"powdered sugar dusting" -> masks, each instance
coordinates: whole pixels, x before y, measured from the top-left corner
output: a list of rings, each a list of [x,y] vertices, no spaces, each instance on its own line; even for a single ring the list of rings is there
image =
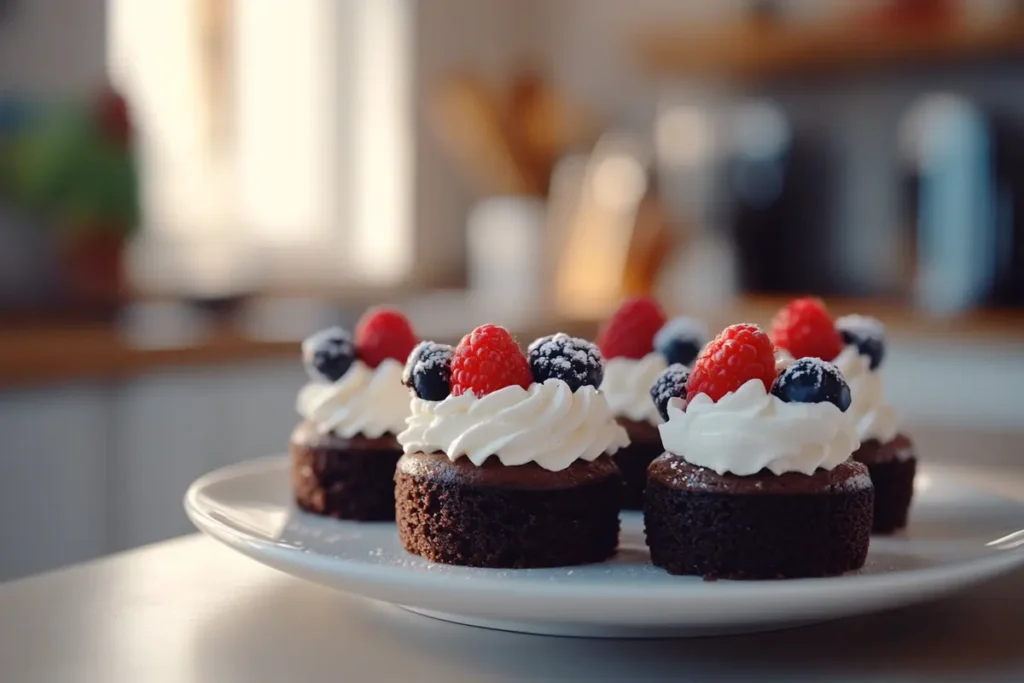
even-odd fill
[[[886,332],[884,324],[878,319],[868,316],[854,314],[843,316],[836,320],[836,328],[841,332],[846,331],[851,333],[858,338],[866,340],[874,340],[880,342],[884,341]]]
[[[801,380],[806,377],[810,377],[815,387],[819,388],[824,385],[827,377],[840,381],[845,381],[839,369],[831,363],[815,358],[805,358],[793,363],[787,369],[787,377],[791,380]]]
[[[791,386],[799,387],[798,391],[802,393],[806,392],[814,396],[820,395],[822,398],[812,400],[826,400],[827,388],[848,393],[848,389],[839,389],[848,385],[841,371],[833,364],[817,358],[806,357],[798,360],[790,364],[777,378],[772,388],[772,393],[784,400],[795,400],[786,396]],[[846,407],[839,405],[840,409],[845,411],[849,403],[848,396],[846,401]]]
[[[455,351],[451,346],[430,341],[423,341],[418,344],[410,354],[409,359],[403,372],[403,384],[409,385],[413,374],[420,374],[437,370],[446,377],[450,377],[452,359]]]
[[[669,400],[673,398],[683,399],[685,406],[686,388],[686,383],[689,377],[689,370],[681,364],[672,364],[660,374],[650,389],[651,397],[663,418],[668,421],[667,408]]]
[[[564,333],[558,333],[554,335],[538,338],[528,346],[528,357],[535,381],[540,383],[550,378],[566,379],[574,387],[589,384],[599,386],[603,377],[604,365],[603,359],[597,346],[583,339],[572,337]]]
[[[871,487],[872,483],[869,474],[866,472],[862,472],[845,480],[834,486],[834,490],[859,490]]]
[[[895,451],[895,457],[897,460],[904,461],[909,460],[914,457],[914,453],[913,449],[909,448],[901,448]]]
[[[330,366],[338,366],[340,360],[343,368],[349,367],[352,359],[356,358],[356,349],[350,333],[337,325],[319,331],[311,335],[302,342],[301,350],[304,366],[311,379],[323,381],[334,381],[339,379],[344,370],[337,370],[337,376],[327,377],[317,366],[321,363]]]
[[[702,321],[691,317],[681,316],[669,320],[656,334],[654,338],[654,348],[663,348],[673,339],[681,339],[693,341],[699,347],[703,346],[709,338],[709,331],[707,327]]]
[[[431,343],[432,346],[419,356],[415,365],[416,370],[428,371],[445,366],[450,367],[454,353],[454,349],[450,346]]]

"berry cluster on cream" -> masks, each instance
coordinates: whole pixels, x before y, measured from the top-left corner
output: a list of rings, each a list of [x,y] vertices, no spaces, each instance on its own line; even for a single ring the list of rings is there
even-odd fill
[[[720,474],[750,475],[766,469],[774,473],[795,472],[810,474],[819,468],[831,469],[850,457],[860,444],[845,414],[851,403],[850,390],[841,372],[832,364],[815,357],[802,357],[777,368],[776,348],[771,339],[755,324],[739,324],[728,327],[703,348],[690,371],[682,365],[669,366],[651,386],[651,400],[667,421],[658,427],[666,450],[696,465],[710,468]]]
[[[707,327],[701,322],[688,316],[668,319],[657,302],[649,297],[634,297],[623,302],[599,333],[597,343],[606,362],[605,377],[601,387],[616,415],[625,419],[657,425],[665,418],[651,403],[648,394],[652,383],[669,365],[678,364],[688,366],[693,363],[708,337]]]
[[[313,334],[302,343],[303,362],[310,380],[299,392],[296,402],[297,411],[321,433],[333,433],[346,439],[361,435],[372,438],[400,432],[404,427],[408,410],[400,380],[404,360],[418,341],[406,317],[396,309],[374,308],[367,311],[357,324],[354,336],[341,327],[331,327]]]
[[[886,402],[880,369],[885,356],[885,327],[878,319],[860,315],[849,315],[833,320],[822,301],[808,297],[793,300],[780,310],[773,321],[772,336],[776,345],[795,355],[812,355],[832,362],[838,367],[849,384],[852,396],[852,404],[849,410],[851,420],[862,442],[874,439],[882,443],[890,442],[897,435],[899,428],[899,415],[895,408]]]
[[[604,395],[599,390],[605,367],[596,345],[561,333],[535,340],[524,354],[506,329],[489,323],[473,330],[455,347],[424,341],[410,353],[402,379],[413,394],[405,430],[397,437],[405,452],[444,452],[452,461],[463,456],[478,466],[493,456],[508,467],[533,462],[551,471],[561,471],[577,460],[591,461],[602,455],[611,454],[629,443],[624,430],[616,423]]]
[[[868,316],[850,315],[833,320],[821,301],[814,298],[801,298],[792,301],[779,311],[773,322],[773,339],[778,347],[794,354],[812,355],[831,361],[840,369],[851,388],[852,400],[850,415],[861,441],[876,440],[884,444],[896,437],[899,429],[899,416],[894,407],[886,403],[880,370],[885,354],[885,327],[881,322]]]

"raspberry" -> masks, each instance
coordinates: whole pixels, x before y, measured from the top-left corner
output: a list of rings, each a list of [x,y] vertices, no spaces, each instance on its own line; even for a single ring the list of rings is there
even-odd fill
[[[766,392],[770,390],[776,376],[774,348],[770,339],[758,326],[751,324],[739,324],[728,327],[704,347],[696,361],[687,383],[687,401],[691,400],[701,393],[707,394],[713,401],[718,401],[728,393],[737,390],[750,379],[758,379],[764,384]]]
[[[658,303],[650,297],[635,297],[624,301],[597,336],[597,344],[605,360],[617,357],[640,359],[654,350],[654,338],[657,333],[666,323],[666,318]]]
[[[820,299],[809,297],[793,300],[779,311],[772,320],[771,337],[776,346],[787,351],[795,358],[813,357],[828,361],[835,359],[842,350],[842,340],[831,317]]]
[[[376,367],[386,359],[394,359],[405,363],[410,353],[416,345],[418,340],[409,322],[401,312],[394,309],[377,307],[369,309],[360,320],[355,330],[355,344],[359,358],[370,367]]]
[[[456,348],[451,367],[451,394],[457,396],[471,390],[475,396],[480,397],[508,386],[517,385],[527,389],[533,380],[528,361],[507,330],[499,326],[487,324],[477,328],[463,338]]]

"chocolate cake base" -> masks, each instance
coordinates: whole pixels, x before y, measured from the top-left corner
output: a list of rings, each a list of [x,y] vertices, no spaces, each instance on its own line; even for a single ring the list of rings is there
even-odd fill
[[[892,440],[884,444],[874,439],[864,442],[852,457],[857,461],[866,465],[875,488],[873,531],[879,534],[889,534],[903,528],[907,525],[909,510],[912,500],[917,461],[913,454],[913,445],[905,435],[899,435]]]
[[[865,563],[870,537],[873,500],[873,489],[865,466],[849,460],[830,471],[818,470],[812,475],[793,473],[775,475],[766,471],[750,476],[719,475],[709,469],[693,466],[677,455],[665,454],[651,464],[645,498],[645,532],[653,563],[672,574],[699,575],[709,579],[764,579],[833,576],[859,568]]]
[[[631,444],[617,451],[613,457],[620,470],[623,481],[622,509],[642,510],[643,506],[643,494],[647,479],[647,470],[650,463],[664,451],[657,427],[646,422],[639,422],[620,418],[617,422],[627,430]]]
[[[533,463],[517,466],[503,466],[494,456],[479,467],[463,457],[451,462],[444,453],[413,453],[401,457],[396,472],[396,518],[399,536],[406,550],[434,562],[477,567],[508,568],[532,568],[575,565],[602,561],[614,554],[618,544],[621,477],[612,459],[603,456],[591,463],[578,461],[561,472],[550,472]]]
[[[291,438],[292,484],[297,506],[305,511],[340,519],[364,521],[391,521],[395,515],[394,484],[394,470],[402,451],[393,434],[374,439],[358,436],[348,440],[332,434],[320,434],[311,423],[302,423],[296,429]]]

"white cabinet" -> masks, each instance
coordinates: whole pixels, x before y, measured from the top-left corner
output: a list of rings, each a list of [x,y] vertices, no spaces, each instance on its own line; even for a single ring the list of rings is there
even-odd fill
[[[209,463],[210,468],[247,459],[285,452],[291,432],[298,420],[295,410],[295,397],[306,377],[298,361],[285,362],[253,364],[224,371],[218,390],[218,427],[217,434],[219,449],[213,453]]]
[[[110,391],[101,384],[0,392],[0,581],[97,556],[106,551],[108,537],[107,464],[111,451],[109,408]]]
[[[198,476],[217,467],[254,457],[282,452],[295,419],[293,401],[303,376],[296,362],[250,364],[210,369],[204,368],[156,374],[128,382],[116,392],[113,411],[114,455],[111,468],[111,546],[118,550],[169,538],[193,530],[182,509],[182,497],[188,485]]]
[[[188,523],[179,512],[182,495],[189,482],[206,470],[206,461],[216,449],[215,431],[217,419],[215,390],[218,372],[190,371],[153,375],[131,381],[119,387],[114,396],[112,410],[113,453],[110,462],[111,550],[119,550],[185,533]]]
[[[191,532],[181,501],[189,483],[201,474],[225,464],[284,451],[295,422],[294,397],[304,377],[296,361],[277,361],[212,368],[173,369],[111,385],[93,384],[0,392],[0,581]]]

